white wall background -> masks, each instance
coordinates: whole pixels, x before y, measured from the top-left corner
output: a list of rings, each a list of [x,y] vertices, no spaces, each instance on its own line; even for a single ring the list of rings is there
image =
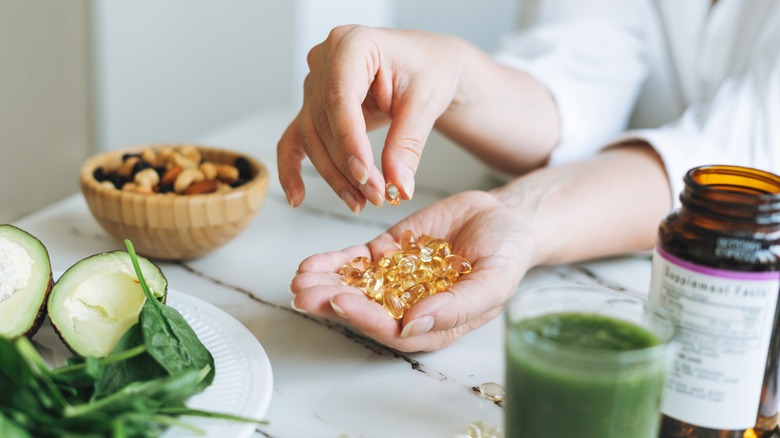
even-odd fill
[[[290,73],[295,2],[281,0],[267,1],[245,0],[136,0],[132,1],[93,1],[93,33],[96,98],[97,146],[103,150],[152,142],[187,141],[261,107],[287,103],[292,85]]]
[[[311,47],[324,39],[332,28],[341,24],[360,24],[424,29],[455,34],[470,40],[487,51],[494,48],[501,34],[512,26],[515,0],[307,0],[166,0],[136,0],[131,2],[94,2],[94,31],[97,92],[98,148],[111,149],[129,145],[163,141],[188,141],[251,112],[275,106],[297,106],[301,100],[303,79],[307,73],[306,54]]]
[[[473,43],[484,50],[490,52],[496,49],[500,38],[510,30],[516,21],[517,8],[518,0],[395,0],[396,6],[396,21],[395,26],[401,28],[413,28],[445,33],[459,36]]]
[[[89,153],[132,145],[171,141],[194,141],[224,125],[269,108],[298,106],[307,69],[305,58],[310,47],[324,39],[333,26],[352,23],[422,29],[459,35],[490,52],[514,21],[516,0],[237,0],[144,0],[122,1],[78,0],[57,3],[47,0],[0,0],[0,189],[0,222],[6,222],[77,191],[78,166]]]
[[[78,190],[77,168],[87,156],[91,140],[88,53],[88,15],[85,1],[53,2],[46,0],[0,0],[0,223],[5,223]]]

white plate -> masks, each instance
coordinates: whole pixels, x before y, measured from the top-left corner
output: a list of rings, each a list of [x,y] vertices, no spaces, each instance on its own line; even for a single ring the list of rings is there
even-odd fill
[[[173,289],[169,289],[167,303],[181,313],[213,356],[215,363],[215,377],[213,383],[201,393],[190,398],[187,403],[188,407],[260,419],[264,419],[271,400],[273,381],[271,365],[266,353],[255,337],[248,329],[226,312],[204,301]],[[226,438],[251,436],[258,426],[250,423],[242,423],[223,420],[192,417],[185,417],[184,421],[201,429],[206,433],[200,437]],[[51,366],[59,366],[70,354],[47,320],[33,339],[40,353]],[[175,427],[163,433],[163,438],[175,438],[194,435],[191,431]]]

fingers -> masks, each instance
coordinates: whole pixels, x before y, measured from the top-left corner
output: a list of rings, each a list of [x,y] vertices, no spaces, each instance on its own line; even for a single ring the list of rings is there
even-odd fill
[[[302,147],[302,142],[300,136],[299,117],[297,117],[287,128],[283,134],[277,145],[277,159],[278,177],[286,197],[288,204],[293,208],[298,206],[303,201],[305,194],[305,187],[301,175],[301,163],[304,158],[306,153]]]
[[[356,245],[344,249],[340,251],[334,251],[318,254],[308,257],[301,262],[298,267],[297,274],[308,272],[333,273],[337,273],[342,266],[356,257],[364,256],[372,257],[368,247],[364,245]]]
[[[365,198],[343,174],[331,159],[325,145],[317,134],[313,127],[313,123],[308,113],[302,113],[300,118],[301,120],[301,126],[300,137],[302,146],[315,168],[326,182],[342,200],[353,213],[359,214],[362,210],[365,204]]]
[[[428,333],[445,332],[455,330],[466,332],[485,323],[501,313],[504,305],[514,289],[508,282],[492,280],[490,276],[483,272],[473,272],[452,286],[450,290],[422,299],[409,309],[404,318],[401,336],[405,338],[423,335]]]
[[[409,100],[403,102],[396,112],[386,138],[385,145],[382,155],[382,166],[384,170],[386,180],[396,185],[400,191],[403,199],[411,199],[414,191],[414,176],[417,170],[428,137],[439,114],[433,114],[423,109],[428,107],[425,102],[426,98],[414,92],[410,94]]]
[[[430,53],[418,40],[421,34],[374,29],[358,26],[336,27],[324,42],[312,48],[307,58],[310,72],[305,81],[304,105],[297,119],[298,132],[285,133],[281,142],[279,160],[299,159],[300,150],[307,154],[316,169],[353,212],[358,213],[368,201],[379,207],[384,203],[386,181],[390,181],[399,188],[402,199],[411,199],[414,191],[414,178],[426,140],[436,120],[448,106],[454,92],[453,82],[430,70],[452,71],[447,67],[449,58],[441,57],[431,60]],[[291,205],[298,205],[304,196],[298,165],[291,165],[279,176]],[[391,125],[382,154],[382,173],[376,165],[367,131],[389,121]],[[428,45],[442,46],[444,40],[428,35],[424,38]],[[300,149],[287,145],[297,140]]]
[[[333,296],[340,294],[349,294],[362,295],[362,291],[356,288],[347,285],[342,282],[338,274],[325,275],[320,273],[305,273],[296,276],[291,285],[291,290],[295,296],[292,302],[297,311],[305,313],[309,313],[332,318],[341,317],[332,307],[330,301]]]
[[[330,160],[349,184],[376,206],[381,206],[384,199],[384,179],[374,162],[371,146],[367,134],[367,125],[363,111],[363,104],[366,100],[373,82],[375,70],[380,67],[372,62],[372,51],[364,38],[354,36],[366,32],[354,27],[341,27],[333,30],[325,42],[311,51],[308,60],[312,73],[312,82],[309,95],[312,126],[327,150]]]

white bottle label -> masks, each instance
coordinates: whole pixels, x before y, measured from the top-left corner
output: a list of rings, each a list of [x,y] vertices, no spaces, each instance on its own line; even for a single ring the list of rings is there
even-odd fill
[[[717,430],[740,430],[753,427],[756,422],[769,345],[780,287],[780,272],[740,272],[709,268],[682,260],[656,248],[653,259],[650,300],[670,309],[678,323],[677,350],[672,362],[662,402],[662,413],[686,423]]]

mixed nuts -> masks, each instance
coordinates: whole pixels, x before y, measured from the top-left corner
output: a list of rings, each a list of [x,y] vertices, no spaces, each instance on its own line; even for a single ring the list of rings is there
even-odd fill
[[[188,195],[203,194],[227,191],[246,183],[254,176],[249,161],[243,157],[237,158],[233,164],[216,163],[205,160],[198,149],[191,145],[181,145],[177,146],[165,146],[158,149],[145,148],[138,153],[124,154],[121,165],[116,169],[109,169],[99,166],[93,173],[94,178],[107,188],[143,194],[171,194]]]

